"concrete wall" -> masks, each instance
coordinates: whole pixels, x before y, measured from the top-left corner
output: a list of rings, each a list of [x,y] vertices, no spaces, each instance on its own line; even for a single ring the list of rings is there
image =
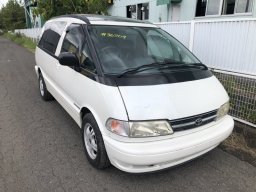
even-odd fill
[[[181,4],[181,15],[180,20],[183,21],[193,20],[195,16],[196,7],[197,3],[197,0],[183,0]]]
[[[149,3],[149,21],[154,22],[166,22],[167,20],[167,5],[163,5],[157,6],[156,0],[128,0],[114,0],[114,5],[112,5],[109,9],[109,14],[113,16],[119,16],[126,17],[126,6],[131,5],[133,5],[143,3]]]
[[[114,0],[114,5],[112,5],[109,9],[109,14],[115,16],[119,16],[126,17],[126,6],[131,5],[133,5],[143,3],[149,3],[149,21],[152,22],[162,22],[173,21],[174,16],[176,19],[177,17],[172,15],[173,11],[173,6],[179,6],[181,7],[175,10],[178,11],[173,14],[179,14],[178,16],[179,19],[174,21],[189,21],[195,19],[196,6],[197,4],[197,0],[182,0],[182,2],[178,4],[175,4],[171,3],[168,5],[163,5],[157,6],[157,0]],[[249,14],[229,15],[214,16],[208,17],[210,16],[204,17],[197,17],[196,19],[213,19],[211,18],[218,19],[229,18],[246,17],[244,18],[256,17],[256,0],[253,0],[253,14]]]
[[[175,6],[177,4],[162,5],[157,6],[157,0],[115,0],[113,5],[109,8],[109,14],[115,16],[119,16],[126,17],[126,6],[131,5],[143,3],[149,3],[149,21],[154,22],[163,22],[172,21],[172,6],[174,5]],[[196,5],[197,0],[183,0],[182,2],[177,5],[180,5],[180,17],[179,15],[180,20],[184,21],[185,20],[193,20],[195,15]]]

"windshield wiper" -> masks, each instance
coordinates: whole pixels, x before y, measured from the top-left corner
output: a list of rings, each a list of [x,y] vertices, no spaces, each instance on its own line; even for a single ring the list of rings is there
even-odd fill
[[[157,62],[140,66],[133,68],[128,69],[124,71],[120,74],[119,73],[118,77],[121,77],[127,74],[131,73],[135,73],[143,71],[142,69],[147,70],[160,66],[160,68],[158,69],[169,68],[188,68],[186,67],[193,68],[198,68],[198,67],[202,68],[202,67],[207,70],[208,68],[207,66],[201,63],[190,63],[190,64],[182,62],[176,61],[165,61],[163,62]]]
[[[143,69],[149,69],[161,66],[166,63],[162,62],[154,62],[156,63],[147,64],[143,65],[133,68],[128,69],[123,71],[120,75],[117,76],[120,77],[121,77],[127,74],[132,73],[140,72],[142,68]]]

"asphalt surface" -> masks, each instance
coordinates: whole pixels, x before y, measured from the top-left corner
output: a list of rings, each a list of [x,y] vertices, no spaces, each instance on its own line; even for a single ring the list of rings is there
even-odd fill
[[[100,171],[93,168],[87,161],[83,150],[82,141],[79,128],[75,123],[56,101],[46,103],[40,99],[38,88],[37,79],[34,70],[34,55],[25,49],[5,39],[0,38],[0,192],[31,191],[55,191],[59,192],[64,191],[86,191],[90,192],[95,191],[113,192],[132,191],[154,191],[158,192],[165,191],[183,191],[193,191],[197,192],[204,191],[210,192],[221,191],[240,191],[245,192],[249,191],[256,192],[256,168],[217,148],[206,155],[183,165],[160,172],[155,173],[135,175],[122,172],[113,167]]]

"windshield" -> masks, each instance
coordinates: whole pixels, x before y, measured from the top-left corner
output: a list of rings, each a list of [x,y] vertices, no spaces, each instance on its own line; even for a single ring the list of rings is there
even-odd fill
[[[89,31],[95,47],[104,72],[106,74],[121,74],[130,69],[140,68],[141,66],[159,63],[163,65],[171,64],[185,66],[186,70],[193,70],[188,67],[201,62],[193,55],[193,54],[173,37],[161,29],[155,28],[137,27],[115,26],[91,26]],[[173,70],[174,68],[162,67],[159,65],[155,65],[147,70],[142,70],[137,72],[144,73],[149,73],[151,74]],[[180,66],[175,70],[181,70]]]

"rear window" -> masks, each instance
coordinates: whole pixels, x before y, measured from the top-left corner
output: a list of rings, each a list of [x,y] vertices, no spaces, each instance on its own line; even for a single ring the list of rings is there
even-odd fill
[[[54,54],[58,45],[58,43],[60,39],[61,35],[65,28],[66,24],[66,22],[59,21],[61,22],[55,22],[47,23],[44,28],[45,28],[44,32],[39,42],[38,46],[43,49],[49,53]]]

